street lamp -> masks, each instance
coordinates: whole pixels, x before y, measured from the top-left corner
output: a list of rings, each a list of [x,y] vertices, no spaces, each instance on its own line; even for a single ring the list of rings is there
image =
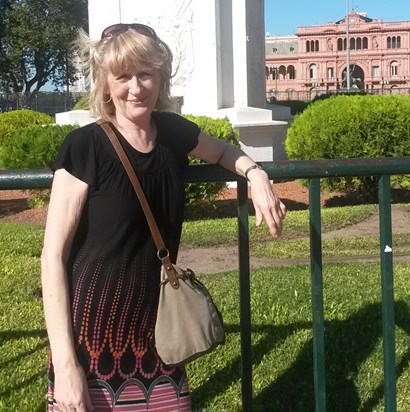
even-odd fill
[[[278,79],[278,74],[279,74],[278,70],[278,66],[276,64],[274,67],[275,84],[275,97],[277,100],[278,87],[277,89]]]
[[[384,80],[383,76],[381,82],[380,80],[382,94],[384,94],[384,87],[385,85],[389,85],[389,81],[388,80]]]

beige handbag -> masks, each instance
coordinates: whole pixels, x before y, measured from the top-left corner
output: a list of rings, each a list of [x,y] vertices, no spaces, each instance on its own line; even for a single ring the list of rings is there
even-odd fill
[[[143,191],[134,170],[122,146],[109,123],[102,121],[97,122],[106,133],[114,147],[131,181],[146,216],[151,233],[157,249],[157,253],[162,265],[159,301],[155,329],[155,345],[159,356],[164,363],[171,366],[182,365],[210,352],[224,342],[225,338],[222,317],[205,286],[196,278],[194,272],[190,269],[183,269],[171,262],[168,250],[165,245]]]

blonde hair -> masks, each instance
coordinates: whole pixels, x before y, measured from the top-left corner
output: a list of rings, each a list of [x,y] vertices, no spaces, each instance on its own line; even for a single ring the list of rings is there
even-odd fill
[[[172,75],[172,54],[168,46],[160,39],[155,40],[148,36],[139,33],[132,29],[128,29],[124,33],[98,41],[90,39],[84,31],[79,32],[79,50],[84,72],[88,76],[91,86],[89,101],[90,108],[95,116],[107,120],[111,119],[115,114],[115,107],[109,95],[105,93],[108,73],[118,73],[132,66],[142,71],[155,69],[159,71],[161,84],[160,93],[155,106],[155,110],[163,110],[171,106],[170,95],[170,82]]]

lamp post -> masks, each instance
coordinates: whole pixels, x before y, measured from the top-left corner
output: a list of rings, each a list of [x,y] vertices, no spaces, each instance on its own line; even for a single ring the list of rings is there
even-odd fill
[[[384,80],[383,76],[381,82],[380,80],[382,94],[384,94],[384,86],[389,85],[389,81],[388,80]]]
[[[350,49],[349,28],[349,0],[346,0],[346,86],[347,92],[349,92],[351,87],[350,80],[351,80],[350,75]]]
[[[277,100],[277,95],[278,91],[277,87],[278,77],[278,69],[277,65],[274,66],[275,74],[275,96]]]

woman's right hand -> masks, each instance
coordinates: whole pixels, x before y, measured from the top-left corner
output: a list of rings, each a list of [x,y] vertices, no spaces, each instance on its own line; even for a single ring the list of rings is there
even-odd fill
[[[76,365],[57,371],[55,369],[54,397],[58,407],[61,412],[89,412],[95,410],[91,403],[86,378],[83,370],[80,365]]]

